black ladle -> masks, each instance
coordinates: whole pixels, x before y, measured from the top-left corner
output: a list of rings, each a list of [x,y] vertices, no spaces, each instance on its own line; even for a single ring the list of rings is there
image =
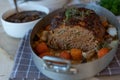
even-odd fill
[[[15,10],[16,8],[16,13],[19,13],[17,2],[17,0],[14,0]],[[29,1],[43,1],[41,0],[21,0],[22,3]]]
[[[17,0],[14,0],[14,3],[17,15],[19,12],[17,2]]]

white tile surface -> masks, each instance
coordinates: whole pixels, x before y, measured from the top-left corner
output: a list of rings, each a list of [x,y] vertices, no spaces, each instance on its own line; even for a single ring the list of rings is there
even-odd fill
[[[6,52],[5,50],[4,52],[4,50],[0,48],[0,80],[8,80],[9,77],[12,69],[13,67],[13,63],[14,63],[12,59],[10,57]]]
[[[11,6],[8,0],[0,0],[0,17],[1,19],[1,15],[7,10],[11,8]],[[1,20],[0,23],[1,25]]]

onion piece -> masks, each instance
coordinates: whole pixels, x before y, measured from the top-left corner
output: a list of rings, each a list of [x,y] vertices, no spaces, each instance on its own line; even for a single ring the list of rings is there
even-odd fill
[[[86,58],[87,58],[87,53],[86,52],[82,52],[83,57]]]
[[[47,40],[48,32],[49,31],[43,31],[42,33],[41,40],[46,41]]]
[[[107,31],[109,34],[109,35],[113,36],[113,37],[117,35],[117,31],[115,27],[109,27]]]
[[[113,41],[108,45],[113,48],[117,46],[118,42],[118,40],[115,40]]]

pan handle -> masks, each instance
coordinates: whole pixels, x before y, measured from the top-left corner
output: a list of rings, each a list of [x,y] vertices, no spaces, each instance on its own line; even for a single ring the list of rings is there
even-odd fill
[[[43,69],[47,69],[46,70],[60,73],[74,74],[75,74],[79,71],[78,70],[72,67],[71,66],[71,62],[68,60],[63,59],[55,57],[48,56],[44,56],[43,59],[44,62]]]

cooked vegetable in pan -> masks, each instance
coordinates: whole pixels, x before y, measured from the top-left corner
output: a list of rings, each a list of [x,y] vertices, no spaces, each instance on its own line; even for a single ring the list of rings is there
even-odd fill
[[[54,16],[50,24],[43,30],[36,34],[33,45],[35,52],[36,50],[37,55],[41,57],[41,58],[45,56],[52,56],[61,58],[65,59],[70,60],[74,63],[79,63],[88,62],[96,59],[101,58],[105,55],[116,45],[118,41],[117,34],[117,29],[111,24],[107,21],[106,17],[100,16],[95,13],[95,11],[85,8],[79,8],[72,7],[68,8],[58,14]]]

